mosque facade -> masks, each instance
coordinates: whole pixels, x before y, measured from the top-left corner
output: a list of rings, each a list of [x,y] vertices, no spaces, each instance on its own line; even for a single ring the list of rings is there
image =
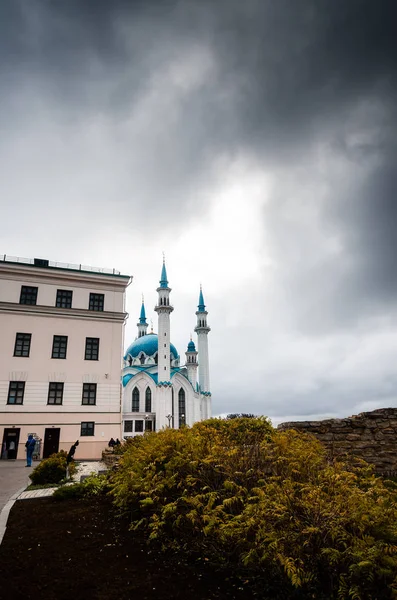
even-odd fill
[[[192,338],[188,343],[183,365],[176,347],[171,343],[171,314],[174,309],[171,303],[165,262],[163,261],[160,281],[157,290],[158,298],[155,310],[158,316],[158,333],[147,332],[148,325],[143,301],[137,329],[137,338],[127,349],[123,358],[122,383],[122,434],[124,438],[141,435],[146,431],[156,431],[166,427],[179,428],[211,417],[211,399],[209,370],[208,335],[210,328],[207,323],[207,313],[201,286],[196,314],[197,322],[194,330],[197,335],[197,348]]]

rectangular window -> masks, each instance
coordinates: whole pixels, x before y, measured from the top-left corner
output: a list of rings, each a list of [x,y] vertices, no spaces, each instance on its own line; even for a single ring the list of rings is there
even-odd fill
[[[89,304],[89,310],[94,311],[104,311],[104,294],[92,293],[90,293]]]
[[[135,423],[135,432],[143,432],[143,420],[136,420]]]
[[[68,337],[66,336],[54,335],[53,337],[52,358],[57,359],[66,359],[67,349],[67,345]]]
[[[64,382],[49,382],[48,402],[46,402],[50,405],[62,405],[63,401]]]
[[[145,423],[145,431],[150,431],[150,433],[153,429],[153,422],[150,420],[146,420]]]
[[[96,383],[84,383],[83,386],[82,405],[96,405],[97,385]]]
[[[61,289],[60,291],[58,288],[57,292],[56,301],[56,307],[61,308],[70,308],[72,307],[72,303],[73,291],[71,290],[65,290]]]
[[[99,338],[95,338],[87,337],[86,339],[85,354],[85,360],[98,360],[99,358]]]
[[[20,300],[19,304],[32,305],[36,305],[37,301],[37,299],[38,287],[26,286],[22,286],[21,289]]]
[[[124,424],[124,431],[127,432],[132,432],[133,430],[133,421],[125,421]]]
[[[7,404],[16,405],[14,404],[22,405],[23,403],[25,387],[25,381],[10,381],[8,395]]]
[[[14,357],[29,357],[30,352],[31,338],[31,333],[17,333],[16,336],[14,351]]]
[[[80,435],[83,436],[94,436],[94,429],[95,423],[93,422],[82,422],[81,425],[81,431]]]

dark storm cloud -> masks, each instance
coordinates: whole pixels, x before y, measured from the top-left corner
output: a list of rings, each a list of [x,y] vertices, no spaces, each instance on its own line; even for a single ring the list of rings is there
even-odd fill
[[[208,167],[209,158],[220,152],[253,151],[265,155],[267,164],[294,159],[296,152],[305,152],[307,145],[345,117],[352,104],[369,95],[390,97],[396,83],[392,78],[397,47],[394,31],[395,2],[304,0],[253,0],[243,3],[232,0],[213,2],[160,2],[72,0],[65,2],[45,0],[2,3],[0,41],[4,68],[10,77],[37,76],[36,84],[45,85],[46,93],[59,94],[65,103],[77,104],[79,111],[91,109],[109,111],[117,118],[141,96],[154,69],[160,70],[172,58],[182,57],[189,47],[199,43],[210,48],[217,62],[217,81],[210,81],[180,106],[176,126],[180,144],[189,151],[185,169]],[[197,137],[199,142],[192,146],[191,139]],[[180,160],[185,154],[181,151],[177,155]]]
[[[103,114],[108,120],[114,152],[122,156],[120,179],[126,181],[111,200],[124,208],[152,211],[189,210],[196,192],[211,180],[214,157],[244,152],[256,155],[265,170],[278,170],[282,181],[267,210],[268,225],[272,223],[272,209],[277,215],[282,197],[284,172],[304,164],[311,170],[313,148],[320,142],[336,149],[354,169],[371,154],[377,153],[378,165],[345,189],[335,181],[327,181],[337,195],[329,198],[324,208],[324,219],[332,218],[334,230],[341,236],[345,254],[343,262],[328,264],[338,294],[342,287],[349,307],[348,295],[372,289],[394,296],[396,280],[393,258],[397,249],[392,224],[396,220],[395,182],[396,76],[397,37],[394,32],[397,10],[394,0],[334,0],[252,0],[242,3],[235,0],[173,2],[81,0],[12,0],[0,5],[0,87],[3,100],[3,130],[15,117],[15,95],[19,93],[19,111],[26,115],[37,94],[45,106],[57,108],[56,118],[83,125],[87,119]],[[153,74],[162,72],[170,61],[181,59],[195,45],[211,50],[217,72],[176,102],[175,115],[167,114],[168,105],[162,106],[129,148],[126,121],[148,92]],[[346,133],[359,134],[363,123],[354,124],[355,112],[363,102],[382,103],[382,110],[368,115],[376,135],[362,147],[346,148]],[[282,261],[282,248],[279,256],[276,241],[274,255]],[[157,91],[160,98],[163,93],[164,80]]]

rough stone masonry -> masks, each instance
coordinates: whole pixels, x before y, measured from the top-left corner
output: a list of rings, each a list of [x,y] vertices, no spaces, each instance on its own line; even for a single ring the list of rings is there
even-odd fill
[[[320,440],[333,455],[340,455],[347,454],[361,458],[374,465],[376,473],[397,477],[397,408],[385,408],[363,413],[342,419],[330,419],[319,421],[286,422],[279,425],[278,430],[293,429],[313,434]]]

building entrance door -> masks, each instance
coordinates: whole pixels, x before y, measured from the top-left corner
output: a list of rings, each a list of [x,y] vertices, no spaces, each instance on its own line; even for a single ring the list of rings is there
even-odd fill
[[[48,458],[50,455],[58,452],[59,448],[60,428],[46,428],[45,431],[43,451],[43,458]]]
[[[5,428],[4,431],[3,440],[1,450],[1,459],[16,459],[18,450],[19,439],[20,435],[20,428]]]

